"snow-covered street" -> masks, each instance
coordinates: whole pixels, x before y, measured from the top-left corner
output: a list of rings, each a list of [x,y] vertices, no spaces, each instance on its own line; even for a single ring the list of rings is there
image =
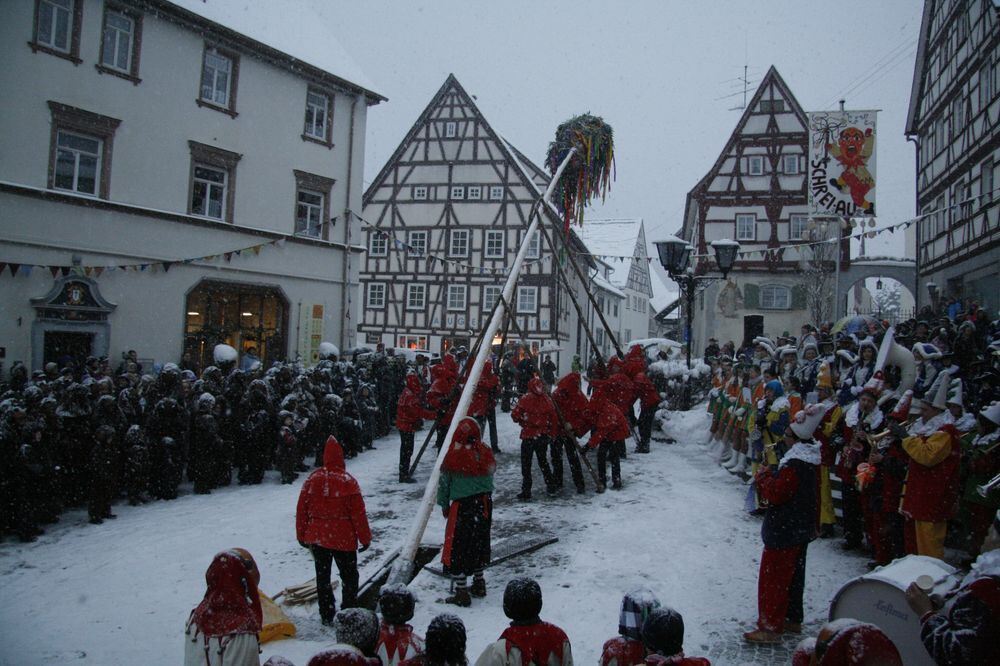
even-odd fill
[[[413,624],[422,634],[433,615],[456,611],[466,623],[471,660],[507,626],[500,603],[503,586],[513,576],[528,575],[540,580],[544,596],[543,618],[564,627],[572,642],[575,660],[590,665],[597,661],[603,641],[616,634],[621,595],[632,587],[647,586],[685,616],[687,653],[709,655],[715,664],[752,663],[753,651],[732,650],[756,614],[756,580],[760,553],[759,520],[742,512],[745,485],[712,462],[701,443],[707,434],[707,416],[702,408],[674,414],[667,428],[677,445],[654,440],[651,455],[630,454],[623,464],[624,490],[597,494],[576,495],[568,478],[562,497],[550,498],[537,491],[531,504],[516,501],[520,480],[517,431],[507,414],[498,414],[501,437],[493,540],[518,532],[553,533],[560,541],[488,570],[489,596],[465,610],[438,603],[447,594],[448,581],[423,571],[411,585],[419,599]],[[34,544],[21,545],[8,540],[0,546],[0,585],[3,589],[1,664],[176,664],[181,660],[183,622],[204,593],[204,572],[214,553],[230,547],[245,547],[255,555],[262,573],[261,587],[270,594],[314,576],[310,554],[295,543],[294,504],[304,475],[295,484],[282,486],[271,472],[262,486],[232,486],[203,497],[187,493],[177,500],[136,507],[115,506],[119,518],[99,526],[87,525],[85,511],[70,512]],[[363,489],[375,538],[371,549],[359,557],[362,579],[404,536],[424,486],[395,484],[398,438],[395,432],[348,465]],[[826,618],[828,603],[842,583],[864,571],[864,558],[842,554],[835,541],[816,541],[810,546],[805,600],[807,634]],[[278,653],[301,665],[333,639],[313,606],[285,608],[298,627],[298,637],[265,645],[262,659]],[[444,521],[436,510],[424,538],[428,542],[441,542]],[[431,463],[423,460],[417,478],[425,481]]]

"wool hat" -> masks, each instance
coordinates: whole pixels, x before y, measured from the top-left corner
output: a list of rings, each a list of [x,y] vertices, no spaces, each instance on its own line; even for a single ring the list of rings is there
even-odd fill
[[[815,405],[807,405],[804,409],[800,410],[795,416],[789,426],[796,436],[802,440],[806,440],[810,439],[822,420],[825,414],[825,410]]]

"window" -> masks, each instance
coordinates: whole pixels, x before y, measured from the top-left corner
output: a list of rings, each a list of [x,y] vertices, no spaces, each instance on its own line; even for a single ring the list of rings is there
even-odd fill
[[[761,112],[769,113],[772,112],[777,113],[784,112],[785,108],[783,99],[778,99],[774,100],[761,100],[760,107]]]
[[[414,200],[427,200],[428,196],[428,188],[425,186],[414,186],[412,192],[412,196]]]
[[[423,255],[426,253],[427,241],[427,231],[410,231],[407,236],[410,253],[418,255]]]
[[[108,199],[110,190],[110,173],[114,134],[119,124],[119,120],[49,100],[52,127],[48,174],[48,187]]]
[[[426,294],[426,285],[422,284],[414,284],[412,283],[407,285],[406,298],[406,310],[422,310],[425,308]]]
[[[790,216],[790,231],[789,238],[792,240],[802,240],[807,239],[808,215],[794,214]]]
[[[504,238],[505,232],[497,230],[487,230],[486,234],[484,254],[484,258],[489,259],[502,259],[504,256]]]
[[[787,175],[795,175],[799,173],[799,155],[784,155],[782,158],[782,170]]]
[[[303,139],[315,141],[332,148],[332,112],[333,100],[332,95],[314,88],[309,88],[307,91]]]
[[[604,328],[597,328],[595,332],[595,340],[598,346],[604,347]]]
[[[397,346],[403,348],[415,350],[427,350],[427,340],[426,336],[400,335],[397,338]]]
[[[445,138],[452,138],[456,137],[457,131],[457,124],[454,122],[446,122],[445,125]]]
[[[294,169],[297,190],[296,197],[295,233],[316,238],[327,238],[329,229],[326,223],[330,218],[330,208],[329,204],[332,190],[335,180],[330,178]]]
[[[749,175],[764,175],[764,160],[763,156],[750,156],[748,159],[748,171]]]
[[[631,341],[632,339],[631,329],[625,329],[624,332],[624,340],[627,341]]]
[[[613,304],[613,315],[615,316],[619,316],[619,305],[618,301],[614,301]]]
[[[501,186],[490,186],[489,191],[489,200],[502,200],[504,188]]]
[[[518,287],[517,302],[517,313],[533,313],[537,312],[538,287],[534,286],[523,286]]]
[[[129,80],[136,84],[140,82],[138,78],[139,44],[141,36],[141,14],[135,14],[106,4],[102,34],[100,63],[95,67],[101,72],[113,74]]]
[[[388,249],[388,238],[383,232],[377,231],[371,231],[369,235],[369,256],[386,256]]]
[[[467,285],[448,285],[447,298],[447,310],[452,311],[463,311],[466,309],[467,295]]]
[[[495,285],[486,285],[483,289],[483,296],[482,309],[487,311],[492,309],[497,302],[499,301],[502,294],[502,287]]]
[[[527,259],[535,259],[540,258],[541,254],[540,238],[540,234],[538,230],[536,230],[530,239],[528,244],[528,248],[526,256]]]
[[[234,117],[237,115],[235,111],[236,84],[238,73],[238,59],[234,53],[206,46],[204,53],[198,104],[224,112]]]
[[[42,51],[68,59],[77,64],[83,61],[79,58],[80,35],[82,20],[82,0],[36,0],[35,15],[35,27],[33,39],[29,44],[34,52]]]
[[[980,164],[980,193],[981,197],[977,203],[977,207],[981,207],[993,200],[994,179],[993,178],[993,165],[992,160],[987,160]]]
[[[785,286],[775,285],[765,285],[760,288],[760,305],[761,309],[790,309],[791,303],[791,290]]]
[[[989,106],[995,93],[994,80],[991,63],[987,61],[981,68],[979,72],[979,108],[984,109]]]
[[[367,307],[372,308],[383,308],[386,303],[386,285],[383,283],[369,283],[367,286]]]
[[[736,214],[736,240],[755,240],[756,234],[756,216],[753,214]]]
[[[467,198],[471,200],[478,200],[482,198],[482,186],[469,186],[467,189]]]
[[[450,189],[450,198],[454,200],[461,200],[465,198],[465,186],[452,186]]]
[[[469,230],[450,230],[449,256],[462,257],[468,256],[469,248]]]
[[[191,173],[189,214],[196,215],[232,222],[235,205],[235,184],[236,166],[242,156],[237,153],[189,140],[192,162]]]

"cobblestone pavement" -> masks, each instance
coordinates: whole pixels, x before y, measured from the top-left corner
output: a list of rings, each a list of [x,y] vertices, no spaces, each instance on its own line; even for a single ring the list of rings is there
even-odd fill
[[[796,646],[803,638],[817,635],[822,624],[818,622],[804,625],[802,634],[785,634],[781,643],[770,645],[751,644],[744,640],[742,634],[752,628],[749,624],[744,626],[737,622],[727,624],[718,623],[707,629],[708,640],[698,647],[698,651],[690,650],[694,654],[705,655],[714,665],[727,666],[760,665],[778,665],[790,664],[792,654]]]

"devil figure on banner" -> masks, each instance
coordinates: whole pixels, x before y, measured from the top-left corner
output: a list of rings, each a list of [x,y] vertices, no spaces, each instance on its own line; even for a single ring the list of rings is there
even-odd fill
[[[809,149],[809,195],[810,213],[815,216],[859,217],[875,215],[875,165],[876,111],[840,111],[809,113],[810,144]]]

